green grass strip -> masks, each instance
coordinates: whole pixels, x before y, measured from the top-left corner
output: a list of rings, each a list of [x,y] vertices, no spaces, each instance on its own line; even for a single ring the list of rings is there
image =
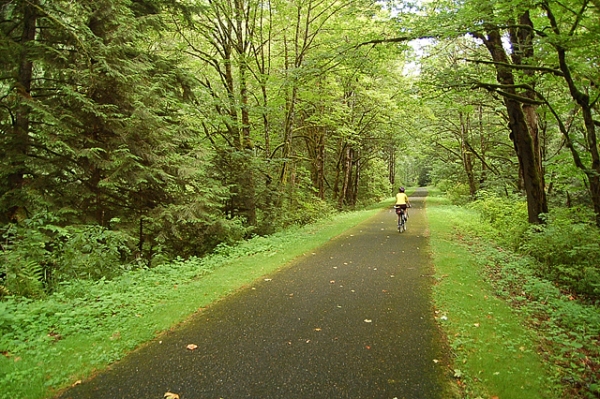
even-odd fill
[[[177,262],[154,269],[132,272],[114,281],[82,282],[68,286],[55,295],[40,301],[21,301],[0,303],[0,328],[11,322],[12,329],[0,339],[0,343],[4,356],[0,356],[0,397],[38,399],[52,396],[57,390],[89,376],[121,358],[135,348],[151,340],[161,333],[184,321],[197,311],[264,276],[287,266],[293,260],[312,251],[345,231],[379,212],[382,204],[367,210],[342,214],[309,226],[293,229],[267,237],[258,237],[205,258]]]
[[[476,258],[460,241],[461,233],[479,224],[478,217],[474,212],[446,204],[438,198],[427,198],[427,214],[430,225],[430,238],[437,283],[433,291],[438,321],[447,335],[454,359],[453,367],[456,380],[461,389],[464,398],[511,398],[528,399],[553,398],[547,372],[537,351],[538,344],[532,331],[524,327],[524,319],[505,302],[494,295],[494,288],[485,280],[485,265],[479,264]],[[482,241],[476,245],[492,245]]]

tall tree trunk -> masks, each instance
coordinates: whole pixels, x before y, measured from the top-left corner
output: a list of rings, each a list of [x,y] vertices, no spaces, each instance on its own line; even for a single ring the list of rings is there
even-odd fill
[[[290,159],[292,155],[292,150],[293,128],[295,117],[295,108],[298,91],[298,83],[295,75],[296,71],[302,64],[302,54],[300,49],[301,25],[301,8],[298,6],[295,25],[293,48],[293,63],[290,54],[289,42],[287,38],[287,34],[284,35],[284,52],[285,66],[288,82],[287,87],[285,113],[283,131],[283,147],[282,154],[283,162],[280,177],[280,183],[285,185],[288,179]],[[293,69],[293,73],[287,73]]]
[[[325,200],[325,133],[318,135],[318,140],[316,144],[316,164],[317,180],[318,198]]]
[[[348,190],[350,185],[351,179],[350,181],[352,170],[352,158],[353,152],[352,148],[346,144],[344,153],[343,172],[344,173],[341,191],[338,198],[338,208],[342,209],[346,202],[348,194]]]
[[[518,158],[524,186],[527,198],[528,212],[528,222],[538,224],[542,223],[541,214],[548,212],[545,192],[534,152],[535,147],[532,137],[529,133],[528,127],[520,102],[505,98],[505,103],[509,117],[509,125],[511,132],[511,136]]]
[[[481,163],[481,173],[479,181],[480,187],[485,184],[487,177],[487,159],[486,155],[487,151],[487,147],[485,138],[483,120],[483,108],[482,104],[479,104],[478,111],[478,124],[479,138],[480,154],[482,162]]]
[[[527,64],[527,60],[532,59],[534,55],[533,42],[533,23],[530,18],[530,14],[527,10],[519,18],[519,22],[518,27],[510,28],[510,35],[513,48],[511,57],[515,65]],[[534,161],[543,186],[545,185],[541,140],[540,140],[537,109],[537,105],[525,103],[521,104],[525,118],[532,140]],[[521,72],[526,76],[531,89],[524,89],[522,95],[526,98],[536,100],[535,85],[535,71],[527,69]]]
[[[267,84],[271,71],[271,44],[272,20],[272,8],[267,1],[267,7],[259,7],[258,29],[260,44],[257,46],[251,43],[258,71],[257,79],[259,83],[262,97],[261,112],[264,133],[265,159],[270,160],[271,152],[270,121],[268,108],[269,100],[267,89]],[[267,37],[264,37],[265,30],[267,33]]]
[[[11,192],[6,216],[8,220],[16,221],[24,217],[26,212],[26,199],[22,191],[25,183],[24,177],[27,172],[27,162],[30,146],[29,132],[30,128],[30,107],[28,103],[31,99],[31,87],[33,72],[33,63],[29,53],[30,43],[35,41],[37,29],[37,10],[38,0],[29,2],[22,2],[23,26],[20,41],[20,50],[17,81],[15,87],[17,92],[20,97],[16,112],[13,134],[10,140],[10,152],[7,153],[11,170],[7,177],[9,193]]]
[[[321,199],[325,199],[325,167],[324,163],[325,157],[325,135],[323,127],[311,126],[307,128],[306,144],[307,152],[311,161],[311,179],[313,187],[316,189],[317,197]]]
[[[335,200],[339,200],[340,184],[340,177],[342,172],[343,167],[344,151],[347,145],[341,137],[338,141],[338,160],[336,166],[336,172],[334,182],[333,193],[333,197]]]
[[[396,168],[396,152],[395,148],[392,144],[388,149],[388,178],[389,182],[392,187],[392,195],[396,190],[395,186]]]
[[[356,158],[354,170],[355,170],[354,175],[354,180],[352,186],[352,194],[350,203],[352,206],[356,206],[358,199],[358,193],[361,175],[361,157],[360,153],[356,153]]]
[[[460,125],[460,132],[461,152],[463,165],[467,178],[469,186],[470,195],[473,199],[475,196],[477,191],[477,187],[473,170],[473,164],[472,155],[470,147],[468,134],[470,129],[469,127],[468,118],[466,121],[463,113],[459,111]]]
[[[498,28],[491,27],[486,36],[479,34],[473,34],[483,41],[496,64],[495,65],[498,83],[502,86],[505,94],[504,101],[509,118],[510,137],[513,142],[519,163],[527,199],[528,213],[528,222],[538,224],[543,222],[541,215],[547,213],[548,209],[543,179],[538,162],[539,158],[536,154],[538,147],[535,143],[535,139],[530,132],[526,116],[522,107],[522,102],[518,100],[520,96],[516,91],[514,78],[502,41],[502,36]]]

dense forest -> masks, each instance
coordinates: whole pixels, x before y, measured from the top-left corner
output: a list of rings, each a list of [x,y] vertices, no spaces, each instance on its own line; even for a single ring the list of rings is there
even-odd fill
[[[391,196],[399,185],[438,185],[456,202],[485,201],[489,218],[506,222],[493,211],[493,203],[511,202],[515,218],[528,223],[512,243],[544,263],[545,274],[566,288],[593,301],[600,297],[600,234],[600,156],[596,133],[599,112],[600,2],[596,0],[497,0],[374,2],[367,0],[205,0],[0,0],[0,86],[0,296],[39,297],[54,291],[64,280],[112,278],[129,269],[152,267],[178,257],[202,256],[213,249],[255,235],[267,235],[294,224],[306,224],[329,213],[363,206]]]

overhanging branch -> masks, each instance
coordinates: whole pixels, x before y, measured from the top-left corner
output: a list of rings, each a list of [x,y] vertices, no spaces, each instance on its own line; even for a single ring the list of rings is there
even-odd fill
[[[464,59],[464,61],[480,64],[491,65],[502,66],[513,69],[522,70],[528,70],[533,71],[546,72],[551,73],[557,76],[564,76],[563,72],[559,70],[551,68],[528,65],[520,65],[505,63],[491,61],[468,59]]]
[[[361,43],[360,43],[354,47],[358,48],[362,46],[370,45],[374,46],[378,44],[395,43],[402,43],[407,42],[412,40],[427,39],[436,39],[440,37],[434,36],[406,36],[404,37],[400,37],[384,39],[377,39]]]
[[[534,91],[531,86],[522,84],[520,85],[506,85],[478,82],[471,87],[476,88],[483,88],[489,91],[495,92],[506,98],[522,103],[526,104],[535,105],[542,105],[547,104],[543,101],[536,100],[513,93],[506,91],[512,89],[524,89]]]

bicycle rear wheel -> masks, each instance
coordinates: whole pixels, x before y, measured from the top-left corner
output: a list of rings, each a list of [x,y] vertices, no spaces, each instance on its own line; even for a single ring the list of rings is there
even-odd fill
[[[406,231],[406,222],[403,215],[401,214],[398,219],[398,232],[401,233],[405,231]]]

